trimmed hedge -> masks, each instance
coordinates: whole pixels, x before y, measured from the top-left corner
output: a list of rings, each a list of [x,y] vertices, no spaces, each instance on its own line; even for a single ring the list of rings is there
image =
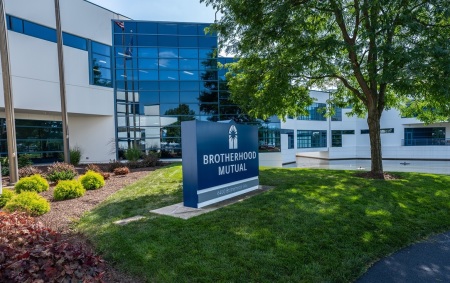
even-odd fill
[[[55,200],[63,200],[76,198],[80,197],[84,195],[86,191],[83,187],[83,186],[79,181],[75,180],[63,180],[59,182],[58,183],[55,187],[53,196]]]
[[[15,195],[14,191],[7,189],[3,189],[2,192],[2,194],[0,194],[0,208],[3,208],[10,199]]]
[[[37,174],[22,178],[16,183],[16,185],[14,186],[16,193],[20,193],[24,191],[34,191],[39,193],[40,192],[46,191],[49,189],[49,185],[46,179],[44,179],[41,175]]]
[[[25,191],[16,195],[9,200],[4,207],[4,210],[10,212],[19,211],[24,212],[32,216],[37,216],[42,215],[50,211],[50,204],[46,199],[39,195],[34,191]]]
[[[99,173],[92,171],[88,170],[85,174],[80,177],[79,180],[85,189],[90,190],[94,190],[102,187],[106,184],[105,183],[103,176]]]

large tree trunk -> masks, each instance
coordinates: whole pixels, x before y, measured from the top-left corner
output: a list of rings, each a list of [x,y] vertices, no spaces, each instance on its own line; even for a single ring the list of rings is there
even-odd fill
[[[370,142],[371,152],[371,173],[373,178],[385,179],[384,178],[382,159],[381,137],[380,132],[380,121],[381,115],[376,107],[369,107],[368,112],[368,116],[367,120],[369,129]]]

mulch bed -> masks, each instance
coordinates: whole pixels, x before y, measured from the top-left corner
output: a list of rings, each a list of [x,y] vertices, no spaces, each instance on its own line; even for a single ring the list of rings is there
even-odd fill
[[[91,210],[97,205],[102,202],[111,195],[128,185],[131,184],[144,177],[151,171],[157,168],[140,168],[130,170],[130,174],[119,176],[111,175],[109,179],[105,181],[105,186],[96,190],[87,190],[85,195],[79,198],[69,200],[59,201],[53,200],[53,195],[54,185],[51,185],[49,190],[40,194],[50,202],[51,208],[50,212],[35,218],[39,221],[44,224],[44,226],[60,233],[64,240],[73,243],[80,243],[87,247],[92,249],[92,246],[84,236],[76,233],[73,229],[73,222],[81,217],[85,213]],[[141,280],[129,276],[118,271],[111,266],[107,264],[107,271],[104,278],[105,282],[140,282]],[[85,173],[85,166],[78,166],[77,170],[79,174]],[[2,178],[3,187],[7,185],[9,181],[8,178]],[[39,167],[45,172],[47,168]]]

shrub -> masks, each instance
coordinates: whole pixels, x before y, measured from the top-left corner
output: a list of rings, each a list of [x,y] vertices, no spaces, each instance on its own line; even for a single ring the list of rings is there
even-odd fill
[[[52,182],[57,182],[61,180],[72,180],[77,174],[77,173],[73,165],[62,162],[55,162],[55,163],[48,167],[47,178],[49,180]]]
[[[116,168],[120,168],[124,166],[124,164],[123,163],[119,161],[113,160],[114,161],[110,161],[108,165],[108,171],[113,173]]]
[[[71,244],[61,240],[61,234],[45,227],[34,219],[23,213],[0,213],[0,253],[2,257],[0,268],[2,282],[103,282],[102,277],[105,272],[104,260],[94,254],[87,248],[80,244]]]
[[[22,178],[17,182],[14,188],[15,188],[16,193],[20,193],[24,191],[29,191],[42,192],[48,190],[49,186],[49,185],[46,179],[44,179],[41,175],[37,174],[31,176]]]
[[[65,180],[58,182],[58,183],[55,187],[53,196],[55,200],[63,200],[76,198],[80,197],[84,195],[86,190],[80,182],[76,180]]]
[[[82,151],[80,147],[76,146],[69,150],[70,158],[70,163],[75,166],[79,165],[81,159],[82,153]]]
[[[0,194],[0,208],[4,207],[9,200],[15,195],[14,191],[7,189],[3,189],[2,192],[2,194]]]
[[[103,176],[104,180],[108,180],[110,177],[110,173],[106,172],[101,172],[100,174]]]
[[[88,164],[86,167],[86,171],[93,171],[99,173],[103,172],[102,171],[98,165],[92,164]]]
[[[141,157],[142,153],[142,152],[139,148],[133,147],[129,147],[131,148],[126,149],[124,153],[125,158],[129,161],[136,161]]]
[[[157,153],[153,152],[149,152],[149,153],[144,156],[143,155],[142,161],[143,167],[153,167],[157,166],[159,162],[159,158]]]
[[[90,190],[99,189],[97,188],[103,187],[105,183],[104,179],[102,175],[96,172],[92,171],[88,171],[88,172],[80,177],[79,180],[85,189]]]
[[[4,207],[4,210],[10,212],[19,211],[24,212],[32,216],[38,216],[47,213],[50,209],[50,205],[48,201],[44,198],[33,191],[25,191],[21,193],[14,196],[8,201]]]
[[[0,157],[1,171],[1,176],[8,176],[9,174],[9,165],[8,158],[6,157]]]
[[[128,167],[121,167],[114,169],[114,174],[117,175],[125,175],[129,173],[130,172]]]
[[[31,166],[33,163],[30,156],[31,155],[25,154],[18,156],[18,168],[22,168],[27,166]]]
[[[30,165],[28,166],[23,167],[18,170],[19,178],[28,177],[33,175],[38,174],[42,175],[42,171],[38,168]]]

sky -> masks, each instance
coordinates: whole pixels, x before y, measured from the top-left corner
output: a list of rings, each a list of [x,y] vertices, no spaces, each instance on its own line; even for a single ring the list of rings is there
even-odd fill
[[[88,0],[88,1],[128,17],[134,20],[163,21],[192,22],[200,22],[209,23],[214,22],[215,12],[211,7],[206,7],[206,5],[198,0]]]

